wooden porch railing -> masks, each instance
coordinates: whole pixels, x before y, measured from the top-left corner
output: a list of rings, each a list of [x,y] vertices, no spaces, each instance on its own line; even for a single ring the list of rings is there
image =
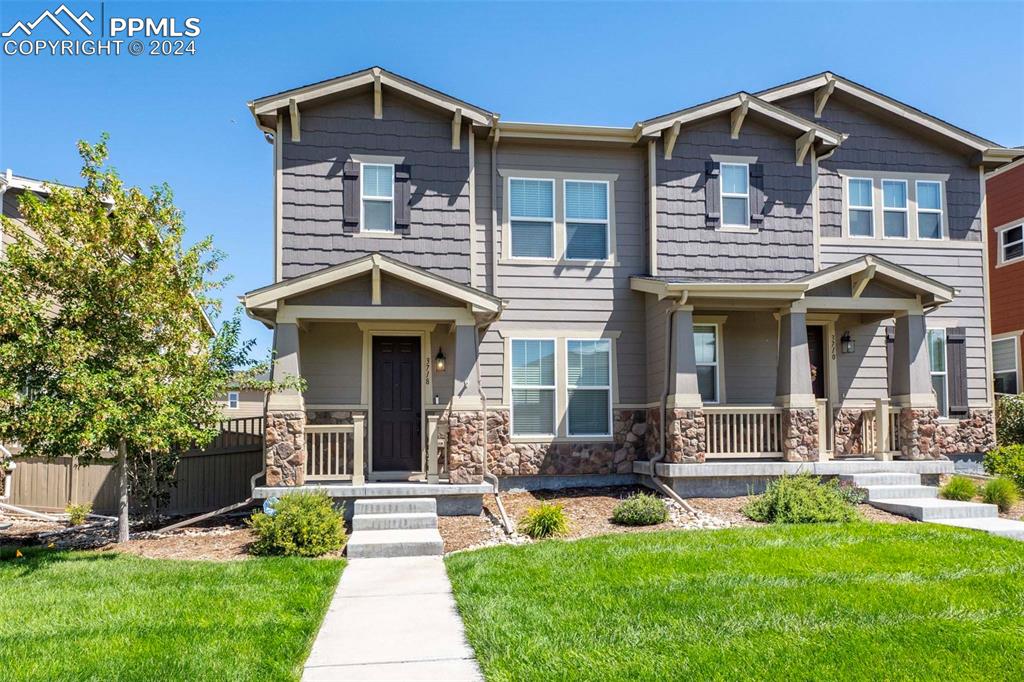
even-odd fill
[[[891,409],[890,401],[886,399],[875,399],[872,405],[866,404],[862,407],[857,407],[846,405],[847,410],[851,408],[860,410],[862,448],[864,456],[873,457],[878,460],[891,460],[893,456],[899,453],[899,412]]]
[[[704,406],[706,425],[707,459],[722,458],[777,458],[782,456],[781,409],[771,406]]]
[[[305,425],[305,434],[307,450],[306,471],[305,479],[310,481],[329,480],[351,480],[354,485],[361,485],[365,481],[363,473],[364,451],[364,431],[365,417],[361,415],[353,415],[353,424]]]

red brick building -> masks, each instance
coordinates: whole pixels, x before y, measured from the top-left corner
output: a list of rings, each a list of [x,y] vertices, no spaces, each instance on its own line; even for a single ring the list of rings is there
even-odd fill
[[[995,389],[997,393],[1019,393],[1024,391],[1024,363],[1022,359],[1022,346],[1024,331],[1024,158],[987,175],[987,220],[990,231],[989,250],[991,316]]]

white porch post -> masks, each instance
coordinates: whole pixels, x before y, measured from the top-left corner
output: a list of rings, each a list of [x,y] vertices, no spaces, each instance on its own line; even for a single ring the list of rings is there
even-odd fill
[[[672,344],[667,356],[670,366],[670,394],[668,395],[664,420],[666,431],[664,461],[668,463],[703,462],[707,451],[705,418],[697,378],[694,339],[693,306],[679,304],[672,313]]]
[[[295,387],[272,392],[267,399],[265,445],[266,485],[300,485],[304,482],[306,459],[305,426],[306,418],[302,394]],[[298,327],[296,323],[277,323],[274,334],[274,346],[275,356],[272,369],[272,378],[276,381],[300,376],[299,344]]]
[[[926,321],[922,309],[900,312],[895,315],[895,335],[894,339],[892,397],[893,407],[899,409],[900,448],[902,457],[908,459],[926,459],[935,457],[935,431],[939,415],[936,398],[932,389],[927,341]]]
[[[789,308],[779,311],[779,337],[776,402],[782,409],[783,454],[785,459],[791,461],[816,461],[820,454],[818,409],[812,385],[806,327],[806,308],[795,304]]]

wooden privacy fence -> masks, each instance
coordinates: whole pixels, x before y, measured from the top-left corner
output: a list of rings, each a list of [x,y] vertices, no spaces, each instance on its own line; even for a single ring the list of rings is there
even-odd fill
[[[160,511],[170,515],[186,515],[202,513],[245,500],[251,495],[250,478],[262,469],[263,451],[263,417],[251,417],[221,421],[218,437],[204,450],[192,450],[182,455],[175,471],[177,484],[171,488],[169,504]],[[17,466],[11,478],[10,504],[40,511],[63,511],[67,504],[91,503],[95,512],[110,513],[117,509],[117,473],[112,461],[97,462],[84,466],[78,465],[74,458],[65,457],[48,460],[41,458],[17,459]]]

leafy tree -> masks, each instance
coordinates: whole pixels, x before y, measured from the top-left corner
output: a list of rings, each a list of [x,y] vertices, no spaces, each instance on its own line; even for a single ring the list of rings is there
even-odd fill
[[[219,312],[219,301],[210,295],[226,281],[212,279],[223,254],[213,249],[211,237],[187,247],[183,217],[166,185],[153,188],[150,194],[124,184],[108,162],[107,135],[96,144],[79,142],[84,188],[49,185],[45,200],[26,192],[19,204],[27,226],[36,238],[5,218],[4,229],[15,237],[0,268],[0,404],[0,441],[18,441],[25,456],[76,456],[83,464],[117,452],[120,491],[118,541],[128,539],[129,459],[167,457],[194,444],[206,445],[215,435],[220,412],[216,400],[233,381],[256,388],[272,388],[256,378],[267,366],[248,359],[253,342],[239,343],[239,312],[216,332],[203,311]]]

